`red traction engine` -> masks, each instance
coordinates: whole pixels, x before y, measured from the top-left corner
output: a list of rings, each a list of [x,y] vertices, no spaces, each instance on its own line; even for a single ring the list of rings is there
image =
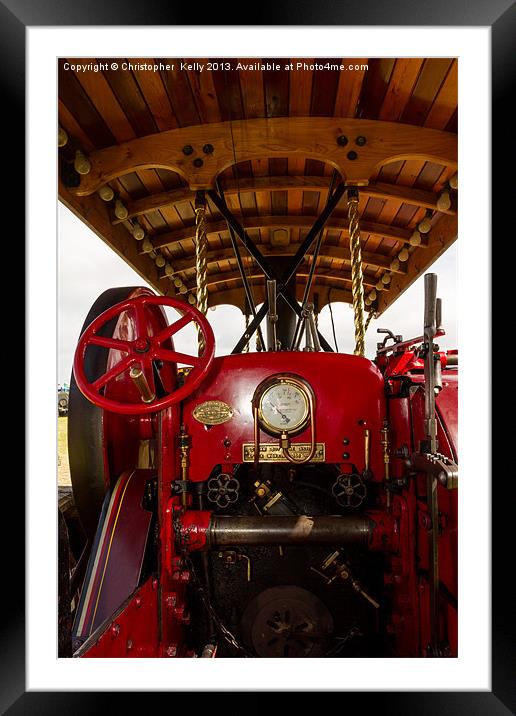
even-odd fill
[[[209,322],[196,308],[145,289],[112,289],[101,296],[91,310],[77,348],[70,398],[69,443],[74,499],[90,546],[70,638],[74,657],[381,657],[456,656],[457,648],[457,355],[440,353],[433,339],[441,333],[433,274],[426,279],[425,335],[409,342],[389,333],[374,361],[359,356],[309,350],[244,353],[215,358],[215,341]],[[184,355],[174,349],[174,338],[191,323],[198,329],[200,355]],[[177,309],[179,317],[169,324],[163,307]]]

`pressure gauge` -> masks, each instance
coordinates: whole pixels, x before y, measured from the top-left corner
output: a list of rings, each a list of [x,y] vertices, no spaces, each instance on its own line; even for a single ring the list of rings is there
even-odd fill
[[[309,385],[299,377],[289,374],[284,374],[271,377],[258,386],[253,399],[253,404],[257,406],[259,422],[263,430],[272,435],[280,435],[284,434],[295,435],[301,432],[308,424],[310,417],[310,405],[313,400],[313,393]]]

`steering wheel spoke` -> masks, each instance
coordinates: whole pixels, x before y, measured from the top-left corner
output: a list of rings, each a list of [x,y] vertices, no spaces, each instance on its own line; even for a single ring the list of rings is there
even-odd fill
[[[131,351],[131,347],[129,341],[108,337],[97,335],[93,335],[90,340],[90,344],[96,345],[110,349],[122,351],[129,353]]]
[[[163,348],[157,348],[154,352],[155,357],[164,361],[183,364],[187,366],[198,367],[202,365],[203,361],[202,357],[198,357]]]
[[[106,384],[129,368],[134,361],[134,356],[128,356],[117,363],[109,370],[92,383],[93,389],[98,393]]]
[[[144,310],[144,304],[141,302],[137,302],[135,301],[133,305],[135,317],[136,335],[138,339],[146,339],[147,335],[146,324]]]
[[[156,343],[161,345],[164,341],[171,337],[185,327],[194,320],[194,317],[190,314],[187,313],[173,323],[155,336],[153,338],[156,342]]]

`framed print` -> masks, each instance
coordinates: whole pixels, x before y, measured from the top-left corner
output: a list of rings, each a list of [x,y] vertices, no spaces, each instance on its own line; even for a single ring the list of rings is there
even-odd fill
[[[43,11],[5,5],[3,83],[17,108],[27,86],[27,290],[29,321],[27,353],[26,618],[15,600],[5,630],[6,712],[90,711],[103,701],[97,691],[345,691],[348,698],[391,703],[393,712],[508,713],[514,706],[514,651],[504,589],[490,592],[506,565],[507,521],[496,517],[498,485],[491,485],[490,404],[489,297],[490,168],[498,178],[502,161],[490,152],[490,90],[493,98],[493,137],[507,138],[504,107],[513,80],[510,41],[516,20],[513,8],[458,17],[453,7],[394,16],[372,7],[366,16],[328,17],[303,4],[295,11],[309,26],[291,25],[280,9],[267,14],[262,6],[250,26],[190,26],[186,15],[155,20],[152,8],[134,7],[129,26],[108,7]],[[20,186],[21,145],[14,128],[11,186]],[[23,580],[21,540],[13,546],[13,593]],[[509,183],[497,181],[492,191],[492,216],[497,216]],[[431,266],[444,273],[442,311]],[[55,378],[61,388],[55,418]],[[230,676],[220,658],[233,658]],[[460,381],[457,423],[457,362]]]

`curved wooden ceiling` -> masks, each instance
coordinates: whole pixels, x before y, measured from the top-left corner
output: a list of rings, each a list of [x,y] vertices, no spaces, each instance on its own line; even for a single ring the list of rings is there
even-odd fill
[[[161,293],[187,298],[195,294],[194,189],[209,187],[218,174],[228,205],[264,255],[294,255],[327,200],[330,178],[336,167],[348,183],[360,184],[361,231],[365,285],[370,291],[386,272],[391,280],[372,305],[379,314],[457,238],[456,194],[447,184],[456,171],[457,93],[457,59],[317,59],[318,64],[368,65],[368,70],[236,70],[238,60],[224,59],[233,69],[206,71],[208,60],[196,59],[197,68],[181,69],[181,59],[117,59],[118,71],[111,70],[112,59],[84,59],[59,61],[59,122],[70,138],[60,152],[62,167],[72,161],[78,148],[89,157],[92,169],[75,188],[60,179],[60,199]],[[350,300],[349,241],[344,197],[325,227],[313,290],[320,307],[329,301]],[[210,305],[232,303],[244,309],[243,291],[225,222],[215,206],[208,200],[207,219],[209,246],[208,280]],[[256,263],[241,250],[257,303],[263,301],[263,280]],[[410,236],[426,213],[432,224],[419,246],[410,246]],[[116,196],[110,203],[103,202],[95,191],[108,180]],[[297,289],[302,294],[310,261],[308,256],[298,272]],[[127,220],[117,219],[113,210],[117,197],[128,208]],[[442,189],[450,191],[451,206],[440,212],[437,202]],[[141,68],[150,62],[174,65],[174,69],[153,72]],[[150,243],[135,240],[132,234],[136,221],[143,228]],[[390,265],[404,247],[409,249],[408,259],[392,270]],[[206,143],[215,146],[212,155],[201,151]],[[342,134],[349,140],[343,148],[336,141]],[[357,145],[356,136],[366,136],[366,146]],[[131,62],[133,70],[121,70],[122,62]],[[69,67],[91,64],[88,72]],[[187,156],[181,149],[192,145],[193,153]],[[202,159],[202,167],[195,168],[193,159]],[[288,59],[268,61],[285,65]],[[350,161],[350,150],[358,155]]]

